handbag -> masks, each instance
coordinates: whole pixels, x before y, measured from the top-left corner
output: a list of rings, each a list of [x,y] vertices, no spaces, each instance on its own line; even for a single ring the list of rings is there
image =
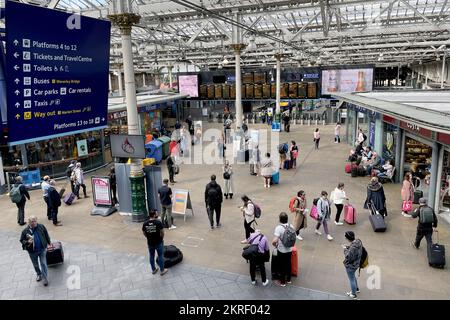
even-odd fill
[[[407,212],[411,212],[413,208],[413,202],[410,200],[406,200],[404,201],[403,202],[402,207],[402,211]]]
[[[317,207],[314,205],[313,205],[310,211],[310,217],[316,220],[320,219],[319,218]]]
[[[230,173],[226,171],[223,173],[223,177],[225,180],[229,180],[231,177]]]
[[[242,257],[247,260],[253,260],[257,258],[259,254],[259,243],[261,240],[263,236],[263,234],[261,234],[260,233],[258,242],[254,244],[253,242],[259,237],[257,237],[253,238],[249,245],[248,245],[243,248]]]

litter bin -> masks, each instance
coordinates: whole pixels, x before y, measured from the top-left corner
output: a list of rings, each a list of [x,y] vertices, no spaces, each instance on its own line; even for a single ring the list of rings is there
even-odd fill
[[[163,152],[162,148],[163,144],[160,140],[154,140],[149,143],[145,145],[146,153],[146,158],[154,158],[158,165],[161,161],[163,156]]]
[[[137,176],[129,176],[131,187],[132,213],[132,222],[141,222],[145,221],[148,216],[146,206],[146,199],[144,179],[144,174]]]
[[[170,155],[169,147],[171,140],[171,138],[166,136],[163,136],[157,139],[157,140],[163,143],[162,150],[162,158],[165,159]]]

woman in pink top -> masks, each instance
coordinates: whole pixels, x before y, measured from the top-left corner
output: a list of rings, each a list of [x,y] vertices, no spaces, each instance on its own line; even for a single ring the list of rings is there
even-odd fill
[[[319,149],[320,135],[319,128],[316,128],[315,133],[314,131],[314,136],[315,148],[318,149]]]
[[[412,176],[411,172],[407,172],[405,175],[401,191],[401,196],[403,201],[411,201],[413,200],[414,192],[414,188],[412,182]],[[410,217],[409,213],[402,210],[402,215],[406,217]]]

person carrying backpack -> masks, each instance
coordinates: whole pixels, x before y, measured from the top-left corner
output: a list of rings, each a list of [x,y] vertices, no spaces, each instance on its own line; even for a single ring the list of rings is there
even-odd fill
[[[72,173],[75,167],[76,161],[74,160],[73,159],[67,168],[65,172],[70,184],[71,188],[71,192],[75,194],[75,183],[72,178]]]
[[[345,234],[345,238],[350,242],[350,245],[342,245],[344,250],[344,254],[345,258],[343,262],[350,282],[351,291],[346,293],[349,297],[353,299],[357,299],[357,295],[360,291],[358,285],[356,277],[356,272],[361,266],[361,259],[363,250],[363,246],[361,240],[355,238],[355,234],[351,231],[347,231]]]
[[[244,203],[244,205],[240,208],[244,218],[245,239],[241,241],[242,244],[247,243],[247,239],[250,237],[250,234],[255,232],[255,231],[252,227],[252,223],[255,222],[255,207],[252,201],[245,195],[244,194],[241,198]]]
[[[48,200],[52,218],[54,226],[62,226],[62,223],[57,219],[58,213],[58,209],[61,205],[61,198],[60,194],[56,189],[56,184],[54,180],[50,180],[49,183],[48,196]]]
[[[291,265],[292,247],[295,246],[296,234],[294,229],[292,225],[288,223],[288,216],[286,212],[281,212],[279,216],[279,225],[275,228],[274,235],[275,236],[272,241],[272,245],[276,248],[277,254],[277,258],[279,262],[280,274],[280,281],[275,282],[278,286],[284,287],[288,284],[291,284]]]
[[[321,196],[317,202],[317,208],[318,216],[319,218],[315,229],[315,233],[319,235],[323,235],[322,234],[319,230],[320,227],[323,223],[323,227],[328,240],[332,242],[333,238],[329,233],[327,222],[328,221],[330,220],[331,212],[329,200],[327,198],[328,194],[326,191],[322,191]]]
[[[436,230],[438,221],[435,213],[433,209],[427,205],[427,198],[419,198],[419,208],[415,209],[411,216],[413,218],[419,217],[418,225],[417,227],[416,238],[412,245],[414,248],[419,249],[422,238],[425,237],[427,242],[427,245],[430,246],[432,245],[432,235],[434,230]]]
[[[260,232],[260,230],[257,230],[251,234],[245,243],[249,244],[251,246],[257,246],[257,250],[249,260],[250,264],[250,273],[252,284],[256,286],[256,268],[259,267],[262,282],[263,286],[267,286],[269,284],[269,280],[266,277],[265,262],[268,262],[270,259],[270,252],[269,245],[267,237]]]
[[[280,164],[280,170],[284,167],[284,163],[287,158],[288,147],[287,143],[284,143],[279,146]]]
[[[10,197],[12,202],[15,203],[18,208],[18,213],[17,220],[19,225],[22,226],[26,224],[24,220],[25,218],[25,204],[27,199],[30,200],[30,196],[24,184],[23,183],[23,179],[20,175],[15,178],[15,183],[11,190],[9,194]]]
[[[214,229],[214,221],[213,217],[215,211],[216,213],[216,226],[217,228],[221,227],[220,220],[221,209],[221,205],[223,201],[222,191],[221,186],[217,184],[215,175],[212,175],[210,183],[208,183],[205,189],[205,203],[207,208],[208,216],[210,221],[211,229]]]

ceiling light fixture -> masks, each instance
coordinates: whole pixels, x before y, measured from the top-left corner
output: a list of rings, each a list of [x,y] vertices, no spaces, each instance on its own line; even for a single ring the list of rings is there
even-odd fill
[[[223,65],[227,65],[229,62],[225,56],[222,62]]]

